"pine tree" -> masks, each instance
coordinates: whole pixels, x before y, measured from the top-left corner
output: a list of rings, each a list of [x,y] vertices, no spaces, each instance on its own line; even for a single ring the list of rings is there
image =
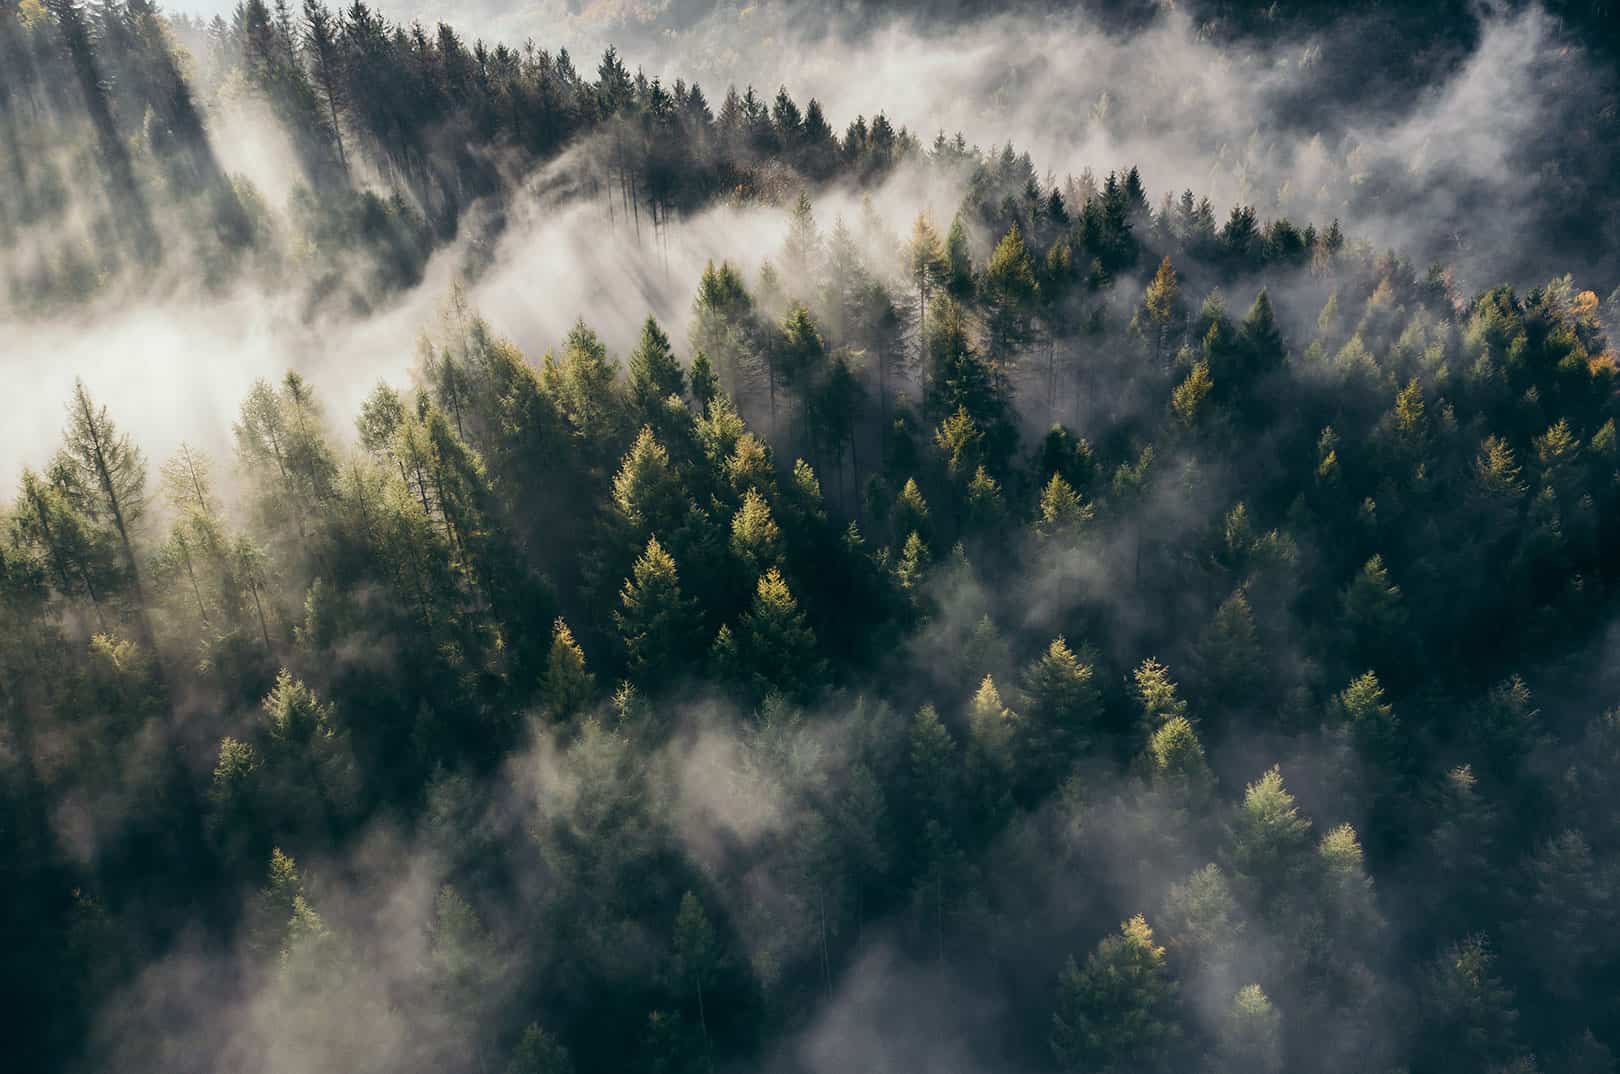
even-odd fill
[[[1222,705],[1235,706],[1251,700],[1263,684],[1265,675],[1264,662],[1252,609],[1243,590],[1239,589],[1223,601],[1200,640],[1198,655],[1203,680],[1212,700]]]
[[[1300,816],[1293,797],[1285,788],[1279,768],[1274,767],[1246,788],[1245,797],[1233,822],[1229,854],[1233,870],[1269,899],[1280,895],[1289,881],[1298,876],[1305,866],[1305,853],[1310,833],[1310,821]]]
[[[471,1052],[478,1067],[484,1064],[482,1039],[493,998],[492,994],[501,974],[501,951],[471,905],[448,883],[442,887],[435,898],[429,934],[429,975],[437,1003],[449,1021],[451,1041],[456,1052]]]
[[[1517,1052],[1516,1024],[1518,1017],[1513,992],[1494,974],[1495,956],[1483,936],[1469,936],[1447,948],[1430,966],[1422,984],[1423,1032],[1413,1069],[1426,1072],[1457,1069],[1458,1065],[1484,1070],[1508,1060]]]
[[[721,391],[719,380],[707,355],[700,350],[694,355],[690,375],[691,395],[701,411],[706,412],[711,402]]]
[[[793,699],[804,698],[815,690],[825,665],[816,655],[816,640],[779,570],[773,566],[759,579],[751,609],[740,618],[735,631],[723,635],[716,655],[724,671],[746,683],[760,696],[774,691]]]
[[[686,498],[668,452],[658,440],[650,427],[643,426],[612,481],[612,499],[617,518],[624,531],[639,541],[643,535],[673,532],[686,513]]]
[[[1038,534],[1063,546],[1071,545],[1086,529],[1094,519],[1095,511],[1092,505],[1083,502],[1078,494],[1060,474],[1054,473],[1042,492],[1039,505],[1040,515],[1036,528]]]
[[[1351,682],[1333,701],[1336,716],[1347,726],[1363,756],[1371,763],[1381,766],[1392,766],[1397,762],[1398,724],[1392,706],[1384,702],[1384,692],[1375,673],[1368,671]]]
[[[968,705],[968,725],[976,755],[999,772],[1010,772],[1014,758],[1014,742],[1021,721],[1018,715],[1004,704],[992,676],[985,674]]]
[[[753,301],[744,288],[740,274],[729,262],[716,267],[711,261],[702,274],[694,303],[689,345],[693,353],[705,355],[712,365],[722,391],[734,398],[762,372],[767,372],[757,340],[759,333]],[[768,387],[774,392],[774,375]]]
[[[789,213],[788,234],[783,254],[783,263],[788,276],[789,295],[797,299],[808,299],[811,294],[810,285],[823,241],[816,223],[812,204],[807,192],[801,190]]]
[[[711,1069],[713,1064],[712,1049],[704,990],[712,981],[719,963],[719,949],[714,930],[701,903],[693,892],[689,891],[682,896],[674,927],[674,957],[673,974],[677,981],[694,990],[698,1002],[700,1024]]]
[[[780,530],[772,517],[768,504],[755,488],[746,490],[742,504],[732,518],[730,550],[755,574],[762,574],[777,565],[780,559],[782,539]]]
[[[1038,293],[1038,286],[1033,263],[1019,228],[1015,223],[998,243],[987,264],[984,275],[984,297],[988,310],[986,321],[990,355],[1001,365],[1009,367],[1015,363],[1021,350],[1031,342],[1031,318]]]
[[[629,384],[632,401],[643,416],[653,413],[670,395],[683,396],[685,386],[685,376],[672,351],[669,340],[654,318],[649,316],[643,326],[639,343],[629,358]]]
[[[1381,556],[1375,555],[1368,560],[1344,593],[1342,600],[1346,625],[1350,629],[1357,659],[1363,664],[1385,669],[1387,675],[1399,670],[1406,665],[1407,636],[1406,631],[1407,615],[1402,590],[1393,580]]]
[[[1281,1016],[1259,984],[1249,984],[1237,992],[1219,1030],[1217,1051],[1220,1069],[1234,1074],[1279,1074],[1282,1068]]]
[[[945,286],[949,294],[958,301],[964,301],[970,298],[974,291],[974,269],[966,231],[961,215],[957,213],[947,234],[945,249]]]
[[[619,430],[623,410],[616,365],[608,358],[605,345],[591,328],[580,319],[568,333],[560,362],[548,353],[541,378],[572,429],[576,440],[594,453],[613,443]]]
[[[614,612],[614,620],[625,646],[631,672],[638,685],[650,691],[668,684],[682,669],[683,658],[690,654],[693,631],[699,626],[695,605],[681,591],[675,562],[653,536],[633,566],[633,576],[625,581],[620,594],[621,608]]]
[[[1214,390],[1214,383],[1207,360],[1199,359],[1193,365],[1187,376],[1173,389],[1171,400],[1172,411],[1185,426],[1190,428],[1198,424],[1200,417],[1205,411],[1205,402]]]
[[[1318,844],[1317,854],[1322,876],[1322,894],[1335,935],[1348,947],[1366,942],[1380,922],[1374,899],[1373,885],[1365,870],[1364,853],[1354,828],[1342,823],[1326,833]]]
[[[1286,354],[1286,348],[1267,291],[1262,287],[1243,322],[1241,331],[1243,344],[1247,351],[1247,367],[1252,377],[1264,376],[1281,368]]]
[[[908,478],[896,500],[893,515],[894,534],[898,537],[908,537],[912,534],[924,536],[930,532],[929,509],[915,478]]]
[[[317,88],[325,106],[333,137],[345,177],[349,177],[350,169],[344,143],[340,114],[346,107],[348,98],[344,56],[339,39],[340,27],[321,0],[304,0],[304,44]]]
[[[960,478],[983,468],[980,463],[981,449],[983,437],[965,407],[959,406],[955,413],[945,418],[936,432],[935,443],[945,457],[947,473],[953,478]]]
[[[1184,716],[1175,716],[1165,721],[1151,734],[1147,754],[1151,779],[1155,785],[1170,792],[1177,801],[1190,808],[1205,804],[1214,785],[1213,776],[1208,767],[1202,746],[1191,723]]]
[[[1028,786],[1032,797],[1039,798],[1059,783],[1075,759],[1091,745],[1102,715],[1102,699],[1092,666],[1078,657],[1060,635],[1025,671],[1022,688],[1028,699],[1020,729],[1021,784]]]
[[[574,1074],[574,1065],[568,1051],[552,1035],[541,1029],[537,1023],[530,1023],[524,1030],[506,1069],[506,1074]]]
[[[565,721],[581,713],[589,703],[594,693],[594,677],[587,671],[584,654],[567,624],[559,617],[554,623],[552,640],[542,687],[548,717],[555,722]]]
[[[911,278],[917,297],[917,309],[916,322],[919,345],[919,362],[925,360],[929,301],[934,291],[946,277],[947,269],[945,251],[928,215],[925,211],[919,214],[914,223],[907,253]]]
[[[146,602],[134,540],[146,507],[146,465],[144,456],[128,433],[118,431],[104,406],[96,407],[82,381],[76,380],[59,472],[68,475],[67,492],[88,516],[109,527],[121,550],[124,570],[135,599],[143,639],[151,648],[152,632],[145,612]]]
[[[1060,977],[1051,1044],[1059,1064],[1065,1071],[1110,1073],[1167,1070],[1180,1032],[1176,1011],[1177,987],[1167,971],[1164,948],[1155,944],[1153,932],[1143,916],[1137,915],[1122,925],[1119,933],[1103,939],[1082,968],[1071,958]]]
[[[1167,894],[1162,922],[1168,950],[1179,964],[1204,970],[1220,970],[1236,952],[1244,932],[1244,925],[1230,881],[1216,863],[1208,863],[1179,883],[1171,884]]]
[[[42,479],[31,470],[23,470],[22,489],[14,519],[19,543],[34,550],[60,596],[70,599],[89,599],[100,629],[104,630],[109,626],[102,603],[115,587],[117,552],[60,487]]]
[[[1180,314],[1178,277],[1167,254],[1162,260],[1158,269],[1145,294],[1143,307],[1152,333],[1154,363],[1158,364],[1171,349],[1173,327]]]

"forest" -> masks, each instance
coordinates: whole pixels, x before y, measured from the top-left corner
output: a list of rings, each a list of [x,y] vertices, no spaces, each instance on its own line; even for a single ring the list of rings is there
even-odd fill
[[[1389,12],[1370,59],[1388,152],[1351,122],[1310,140],[1312,181],[1277,148],[1222,151],[1191,186],[1164,138],[1204,151],[1122,84],[1089,115],[1018,104],[1044,128],[1133,126],[1166,175],[1133,160],[1046,160],[1005,136],[986,148],[906,107],[837,115],[808,93],[648,74],[628,53],[492,41],[366,6],[251,0],[206,20],[136,0],[0,0],[0,501],[0,1000],[11,1071],[812,1074],[923,1069],[965,1074],[1614,1074],[1620,1041],[1620,499],[1620,89],[1606,4]],[[1102,4],[1083,25],[1015,21],[1121,50],[1148,34],[1243,70],[1338,24],[1324,5],[1205,4],[1181,12]],[[207,306],[269,311],[160,361],[125,317],[143,309],[184,337]],[[1315,93],[1272,115],[1279,133],[1345,96],[1355,56],[1301,66]],[[1472,96],[1517,39],[1528,103]],[[1415,165],[1431,138],[1460,137],[1479,167]],[[989,17],[962,3],[937,16],[959,36]],[[1428,127],[1393,112],[1402,98],[1423,100]]]

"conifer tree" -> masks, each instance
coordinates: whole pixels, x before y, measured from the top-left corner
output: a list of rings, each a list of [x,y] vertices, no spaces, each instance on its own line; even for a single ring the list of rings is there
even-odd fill
[[[1020,722],[1019,716],[1004,704],[992,676],[986,674],[969,702],[968,723],[974,746],[979,757],[997,770],[1008,771],[1012,767],[1014,742]]]
[[[1030,785],[1032,794],[1038,796],[1057,784],[1066,773],[1068,766],[1091,744],[1102,714],[1102,700],[1091,664],[1081,660],[1060,635],[1026,668],[1022,687],[1028,699],[1020,726],[1019,751],[1024,780]]]
[[[1233,869],[1267,898],[1277,897],[1289,881],[1298,876],[1305,866],[1304,853],[1309,836],[1310,821],[1299,815],[1293,796],[1285,789],[1279,767],[1274,767],[1248,786],[1233,823],[1229,854]]]
[[[1221,1026],[1218,1037],[1218,1053],[1221,1070],[1239,1074],[1278,1074],[1283,1065],[1281,1042],[1281,1017],[1259,984],[1251,984],[1239,989]]]
[[[108,528],[120,548],[124,573],[131,587],[145,641],[150,647],[152,635],[145,611],[145,597],[135,545],[136,532],[146,509],[146,462],[143,454],[128,433],[118,431],[104,407],[95,405],[82,381],[76,380],[59,472],[68,478],[64,489],[86,514]]]
[[[1239,589],[1223,601],[1201,639],[1198,653],[1203,679],[1212,701],[1233,707],[1249,700],[1264,681],[1264,664],[1252,609],[1243,590]]]
[[[1245,930],[1231,883],[1219,865],[1212,862],[1196,870],[1182,882],[1169,885],[1162,921],[1167,950],[1179,964],[1204,971],[1221,971],[1236,952]]]
[[[1176,1018],[1177,985],[1168,975],[1164,948],[1155,943],[1154,934],[1143,916],[1137,915],[1122,925],[1118,934],[1104,938],[1082,967],[1071,957],[1060,978],[1051,1041],[1057,1061],[1064,1070],[1078,1073],[1167,1070],[1180,1031]]]
[[[574,1065],[566,1048],[536,1023],[530,1023],[524,1030],[506,1068],[506,1074],[574,1074]]]
[[[1197,425],[1202,414],[1206,412],[1205,402],[1214,390],[1214,383],[1207,360],[1197,359],[1186,377],[1172,390],[1171,409],[1179,420],[1189,428]]]
[[[548,717],[554,721],[564,721],[579,714],[589,703],[594,691],[594,677],[587,671],[584,654],[567,624],[559,617],[554,623],[552,640],[542,686]]]
[[[1153,359],[1156,365],[1171,349],[1173,325],[1180,315],[1178,279],[1170,259],[1167,254],[1162,260],[1158,269],[1146,292],[1143,306],[1151,332],[1153,344]]]
[[[685,376],[674,356],[669,340],[655,319],[649,316],[643,326],[639,343],[629,358],[630,393],[634,404],[643,415],[649,414],[670,395],[679,396],[684,394]]]
[[[303,42],[315,83],[325,108],[345,179],[351,172],[344,143],[340,113],[346,108],[348,93],[346,73],[343,68],[344,58],[339,39],[339,26],[322,0],[303,0],[304,28]]]
[[[916,292],[917,308],[916,322],[919,344],[919,361],[923,360],[923,349],[928,321],[928,304],[934,290],[946,278],[946,259],[944,249],[928,215],[926,212],[919,214],[914,223],[907,252],[911,279]]]
[[[908,537],[912,534],[922,535],[931,532],[929,521],[929,508],[915,479],[908,477],[897,498],[893,513],[894,532],[898,536]]]
[[[1175,716],[1166,721],[1153,732],[1148,742],[1148,756],[1151,778],[1155,785],[1167,790],[1182,804],[1191,807],[1203,804],[1213,788],[1214,780],[1205,760],[1203,748],[1191,723],[1184,716]]]
[[[1015,224],[998,243],[986,266],[984,277],[984,298],[988,308],[986,326],[991,356],[1005,367],[1015,363],[1020,352],[1031,340],[1030,320],[1039,290],[1033,264],[1019,227]]]
[[[948,232],[945,245],[945,286],[949,294],[958,301],[963,301],[971,297],[975,289],[974,268],[966,230],[961,215],[957,213]]]
[[[744,682],[761,696],[774,691],[794,700],[812,693],[825,664],[816,656],[816,640],[778,568],[772,567],[759,579],[751,609],[740,618],[735,631],[724,631],[717,643],[716,656],[723,670]]]
[[[626,532],[638,539],[644,534],[671,533],[685,514],[685,498],[678,475],[667,450],[658,440],[650,427],[643,425],[612,481],[613,506],[619,522]]]
[[[697,610],[682,591],[674,562],[655,536],[649,539],[644,551],[634,564],[632,577],[626,580],[620,594],[620,608],[614,612],[614,620],[626,649],[630,670],[637,684],[648,690],[654,690],[668,683],[682,671],[683,658],[691,653],[692,633],[698,624]]]
[[[692,989],[696,995],[705,1048],[712,1069],[712,1050],[705,997],[705,988],[712,980],[719,963],[719,951],[715,933],[702,904],[693,892],[689,891],[682,896],[674,927],[674,960],[673,973],[676,979]]]
[[[781,555],[782,533],[773,519],[768,504],[755,488],[750,488],[745,492],[743,502],[733,517],[731,527],[731,550],[754,574],[762,574],[777,564]]]
[[[1040,535],[1061,545],[1071,545],[1085,530],[1095,517],[1095,510],[1090,504],[1083,502],[1079,495],[1059,473],[1053,473],[1042,492],[1039,505],[1040,514],[1036,529]]]

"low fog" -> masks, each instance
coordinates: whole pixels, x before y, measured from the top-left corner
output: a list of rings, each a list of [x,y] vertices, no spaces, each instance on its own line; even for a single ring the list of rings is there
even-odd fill
[[[1304,104],[1324,65],[1354,66],[1354,25],[1263,48],[1214,42],[1186,13],[1170,7],[1138,28],[1104,31],[1081,15],[967,17],[931,27],[915,15],[871,12],[812,20],[788,4],[712,12],[648,34],[641,14],[592,5],[565,18],[545,13],[446,12],[468,34],[570,47],[582,67],[620,31],[631,68],[703,83],[716,107],[726,85],[819,98],[834,127],[880,110],[928,143],[937,131],[990,151],[1009,143],[1051,178],[1139,166],[1153,202],[1187,189],[1213,200],[1218,218],[1235,203],[1321,227],[1343,217],[1356,239],[1452,270],[1463,293],[1506,281],[1531,286],[1562,270],[1603,295],[1616,286],[1616,214],[1590,220],[1587,252],[1546,246],[1538,229],[1548,210],[1538,178],[1602,167],[1579,156],[1550,164],[1545,154],[1581,144],[1585,124],[1615,125],[1613,106],[1594,111],[1614,79],[1543,9],[1481,10],[1477,45],[1461,57],[1436,55],[1433,84],[1402,102]],[[260,284],[199,298],[180,267],[172,294],[158,301],[115,292],[88,311],[46,321],[0,306],[9,370],[32,404],[12,411],[0,432],[0,457],[39,466],[59,420],[48,401],[65,399],[75,376],[109,398],[157,458],[183,440],[223,453],[234,408],[254,380],[296,368],[318,386],[338,414],[349,413],[380,376],[399,381],[458,279],[493,325],[536,360],[582,317],[622,356],[649,312],[683,340],[695,280],[705,262],[730,258],[752,275],[782,244],[786,206],[720,206],[677,219],[656,236],[579,195],[580,153],[520,178],[487,268],[467,279],[467,237],[437,250],[419,284],[364,319],[325,316],[309,322],[294,294]],[[235,97],[208,125],[219,162],[280,208],[300,177],[287,140],[264,107]],[[926,209],[944,226],[963,190],[934,176],[901,174],[878,195],[886,220],[901,222]],[[859,194],[818,194],[819,221],[859,215]]]
[[[1248,34],[1176,4],[938,16],[904,5],[545,3],[504,10],[480,0],[444,8],[465,40],[537,48],[477,56],[479,73],[527,64],[588,101],[604,46],[662,89],[701,83],[715,113],[731,87],[818,103],[835,135],[883,116],[921,148],[890,160],[852,134],[817,179],[786,138],[704,172],[678,197],[625,165],[630,106],[528,147],[520,99],[465,90],[467,113],[387,145],[388,112],[340,122],[337,94],[276,94],[235,69],[195,78],[222,234],[236,207],[259,243],[221,271],[198,197],[149,198],[161,256],[100,270],[79,299],[26,300],[61,235],[112,246],[118,143],[92,113],[79,146],[45,160],[59,216],[0,213],[0,464],[0,606],[0,830],[43,929],[25,957],[68,968],[39,992],[63,1014],[40,1050],[67,1070],[591,1074],[615,1062],[665,1074],[1281,1070],[1612,1074],[1619,946],[1613,649],[1620,636],[1620,455],[1615,435],[1620,228],[1603,148],[1620,144],[1609,61],[1540,5],[1481,5],[1452,36],[1364,66],[1417,79],[1356,89],[1364,15]],[[186,444],[213,466],[162,474],[167,500],[128,530],[96,417],[79,383],[158,472]],[[206,25],[172,29],[182,72],[218,63]],[[173,135],[151,111],[124,136],[161,149]],[[8,5],[1,31],[73,13]],[[419,60],[452,39],[427,28],[397,52]],[[1252,240],[1217,231],[1241,205],[1256,210]]]

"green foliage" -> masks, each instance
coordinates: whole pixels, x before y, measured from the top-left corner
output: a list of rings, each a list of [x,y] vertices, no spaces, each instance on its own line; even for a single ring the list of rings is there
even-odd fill
[[[1354,680],[1333,701],[1341,718],[1348,726],[1358,746],[1369,759],[1387,764],[1394,759],[1398,724],[1392,706],[1384,702],[1384,692],[1375,673],[1368,671]]]
[[[567,1050],[551,1035],[534,1023],[530,1023],[524,1030],[506,1068],[506,1074],[573,1074],[574,1066]]]
[[[773,566],[759,578],[752,607],[738,622],[735,631],[725,629],[716,644],[715,657],[723,673],[746,684],[760,696],[776,691],[791,698],[803,698],[812,692],[822,673],[823,665],[817,654],[816,638],[779,570]]]
[[[650,690],[664,684],[681,670],[682,657],[691,651],[692,633],[698,622],[696,609],[682,591],[675,562],[653,536],[634,565],[632,577],[626,580],[620,592],[620,609],[613,615],[626,651],[630,669],[637,682]]]
[[[920,534],[927,532],[929,520],[929,509],[915,478],[908,478],[897,497],[893,513],[893,524],[896,533],[901,535]]]
[[[1104,938],[1082,968],[1071,958],[1060,977],[1051,1041],[1058,1063],[1067,1071],[1163,1070],[1168,1067],[1179,1032],[1176,1017],[1177,986],[1167,972],[1164,948],[1155,944],[1153,932],[1142,915],[1137,915],[1122,925],[1118,934]]]
[[[1259,984],[1250,984],[1238,990],[1220,1027],[1217,1050],[1221,1069],[1246,1074],[1277,1074],[1282,1068],[1281,1017]]]
[[[1134,670],[1134,692],[1141,709],[1141,721],[1150,734],[1171,720],[1188,716],[1187,703],[1179,697],[1177,685],[1171,680],[1169,668],[1151,657]]]
[[[1495,957],[1486,941],[1480,936],[1469,936],[1448,947],[1428,968],[1422,998],[1426,1007],[1431,1035],[1422,1044],[1423,1057],[1444,1067],[1461,1062],[1485,1065],[1505,1062],[1514,1056],[1518,1013],[1514,1006],[1514,994],[1493,974]]]
[[[594,677],[587,671],[584,653],[567,624],[560,617],[554,623],[552,640],[542,686],[548,718],[559,723],[578,715],[589,705],[595,690]]]
[[[1265,675],[1263,657],[1253,611],[1243,590],[1239,589],[1221,603],[1200,641],[1198,656],[1206,689],[1213,700],[1228,705],[1239,705],[1249,701],[1263,683]]]
[[[1203,749],[1191,724],[1185,717],[1175,716],[1166,721],[1153,732],[1148,743],[1151,777],[1156,785],[1166,789],[1183,801],[1193,804],[1204,800],[1213,785],[1213,778],[1206,763]]]
[[[644,425],[613,480],[613,500],[615,508],[629,531],[637,535],[671,530],[679,520],[683,505],[680,484],[667,450],[658,442],[650,427]]]
[[[1275,766],[1246,788],[1244,799],[1233,822],[1229,855],[1234,871],[1260,888],[1273,890],[1303,870],[1311,825],[1309,820],[1299,815],[1293,796],[1284,787],[1280,769]]]
[[[1162,919],[1167,948],[1173,957],[1185,960],[1192,965],[1223,965],[1236,951],[1245,929],[1232,887],[1219,865],[1209,863],[1194,872],[1184,881],[1169,887]]]
[[[733,553],[753,573],[760,574],[770,569],[780,560],[782,538],[780,529],[772,517],[769,506],[756,489],[750,488],[745,492],[742,504],[732,518],[730,547]]]
[[[1214,385],[1208,361],[1199,358],[1186,376],[1173,390],[1171,400],[1171,409],[1179,420],[1188,427],[1196,426],[1205,409],[1205,402],[1213,391]]]
[[[629,385],[632,400],[644,414],[670,396],[682,397],[685,386],[685,375],[675,358],[669,340],[654,318],[650,317],[644,323],[639,344],[629,357]]]
[[[1054,473],[1041,493],[1039,518],[1036,531],[1043,537],[1060,542],[1072,542],[1080,536],[1095,517],[1094,507],[1084,501],[1060,474]]]
[[[1139,916],[1062,970],[1049,1043],[1064,1070],[1610,1070],[1620,732],[1599,660],[1620,589],[1614,306],[1566,278],[1464,296],[1450,274],[1258,205],[1215,206],[1189,191],[1154,210],[1136,169],[1055,181],[1010,145],[984,152],[941,135],[927,148],[879,112],[834,135],[818,103],[649,79],[612,50],[582,72],[565,50],[476,43],[351,7],[248,3],[209,26],[137,3],[0,5],[3,315],[70,335],[114,297],[254,295],[309,328],[301,368],[422,279],[428,259],[454,241],[466,279],[422,340],[408,389],[379,383],[357,407],[351,444],[298,373],[252,384],[234,421],[235,459],[212,459],[183,443],[152,476],[119,399],[73,388],[60,452],[36,443],[0,516],[0,881],[9,895],[13,1063],[23,1069],[229,1067],[251,1052],[276,1069],[742,1070],[767,1066],[797,1034],[808,1066],[851,1065],[835,1042],[866,1039],[851,1010],[888,1022],[894,981],[951,998],[969,978],[989,1000],[959,1022],[965,1055],[1031,1022],[1020,979],[1059,972],[1055,946],[1156,905],[1162,942]],[[681,225],[718,206],[787,213],[783,250],[746,250],[653,290],[693,286],[687,371],[655,318],[577,325],[535,363],[470,308],[535,177],[593,242],[676,251]],[[283,208],[222,171],[218,122],[269,110],[296,186]],[[1327,144],[1309,149],[1313,186],[1386,199],[1400,176]],[[903,163],[921,190],[964,195],[944,236],[925,212],[896,232],[876,186]],[[1201,49],[1299,22],[1235,12],[1204,27]],[[1574,207],[1582,185],[1555,155],[1524,197]],[[185,986],[194,957],[232,992],[226,1018]],[[1298,803],[1273,767],[1235,800],[1215,772],[1285,761]],[[832,190],[871,195],[847,220],[818,223],[814,206]],[[1574,84],[1600,34],[1558,34]],[[1613,135],[1596,103],[1578,126],[1597,161]],[[1284,332],[1326,299],[1303,351]],[[621,376],[606,343],[640,329]],[[1221,299],[1266,283],[1240,320]]]
[[[1024,671],[1023,690],[1028,699],[1020,726],[1019,748],[1024,775],[1039,795],[1060,781],[1070,764],[1096,740],[1102,713],[1102,699],[1093,666],[1077,656],[1060,636]]]

